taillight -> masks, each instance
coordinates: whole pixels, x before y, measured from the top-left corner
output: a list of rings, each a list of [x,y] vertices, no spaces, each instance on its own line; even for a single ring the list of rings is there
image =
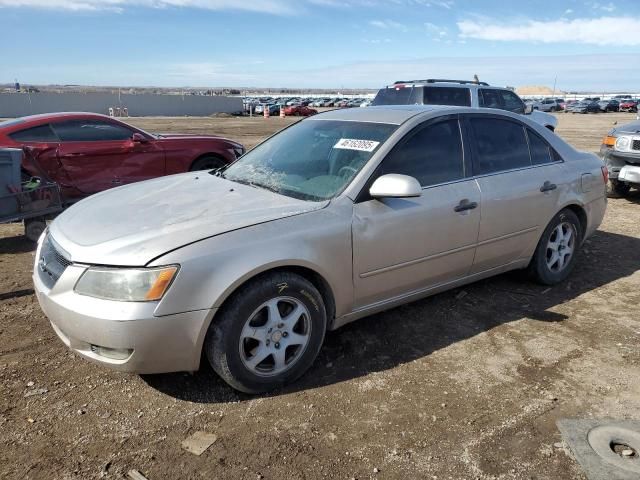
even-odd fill
[[[609,174],[608,170],[606,166],[602,166],[601,169],[604,183],[607,184],[609,179]]]

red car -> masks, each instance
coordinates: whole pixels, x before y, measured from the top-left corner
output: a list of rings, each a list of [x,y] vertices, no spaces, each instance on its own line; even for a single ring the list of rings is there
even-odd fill
[[[293,106],[287,106],[284,111],[286,116],[309,116],[317,114],[318,112],[317,110],[301,105],[295,105]]]
[[[624,100],[620,102],[619,107],[619,111],[622,112],[637,112],[638,110],[638,101],[634,100]]]
[[[217,168],[228,164],[244,153],[245,149],[241,144],[222,138],[211,136],[181,135],[154,135],[107,116],[89,113],[54,113],[24,117],[0,123],[0,148],[31,146],[39,152],[39,164],[49,178],[59,184],[65,199],[72,200],[121,185],[176,173]],[[40,176],[40,172],[26,161],[22,168],[26,176]]]

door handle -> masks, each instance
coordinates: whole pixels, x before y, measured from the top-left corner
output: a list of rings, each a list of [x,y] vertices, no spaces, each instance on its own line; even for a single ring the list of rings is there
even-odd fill
[[[557,185],[552,183],[549,181],[545,181],[545,182],[541,188],[540,187],[540,192],[544,192],[543,193],[557,189]]]
[[[116,178],[111,181],[112,184],[122,184],[122,180],[121,180],[117,178]]]
[[[81,157],[87,155],[84,153],[80,153],[81,152],[77,153],[68,153],[63,155],[63,157]]]
[[[477,208],[478,204],[477,202],[471,202],[467,199],[464,199],[460,201],[460,202],[455,208],[454,206],[454,211],[458,213],[470,210]]]

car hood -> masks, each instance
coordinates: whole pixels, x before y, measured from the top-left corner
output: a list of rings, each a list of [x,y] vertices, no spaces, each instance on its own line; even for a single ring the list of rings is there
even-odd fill
[[[210,135],[186,134],[169,134],[162,133],[158,134],[154,134],[157,136],[157,140],[161,141],[164,140],[186,140],[190,141],[199,140],[210,140],[221,141],[219,140],[229,141],[228,139],[221,137]]]
[[[194,172],[166,177],[121,187],[92,196],[76,204],[57,217],[50,226],[50,233],[58,245],[70,256],[70,260],[77,263],[123,266],[142,266],[166,252],[203,239],[246,227],[324,208],[329,202],[310,202],[292,198],[261,189],[236,183],[202,172]]]
[[[640,132],[640,121],[636,121],[616,127],[615,130],[616,133],[622,133],[639,134]]]

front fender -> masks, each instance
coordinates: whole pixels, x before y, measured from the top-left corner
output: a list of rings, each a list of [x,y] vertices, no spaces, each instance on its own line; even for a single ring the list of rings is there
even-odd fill
[[[219,308],[236,289],[255,276],[271,269],[290,266],[307,268],[315,272],[324,279],[333,293],[337,316],[351,311],[353,303],[351,234],[351,211],[337,212],[329,207],[321,210],[269,222],[226,233],[191,244],[156,259],[151,265],[180,264],[180,272],[155,311],[157,316],[195,310]]]

